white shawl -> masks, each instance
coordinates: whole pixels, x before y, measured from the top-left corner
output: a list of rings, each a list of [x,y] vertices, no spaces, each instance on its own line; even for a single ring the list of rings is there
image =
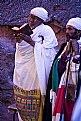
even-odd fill
[[[24,41],[20,42],[22,43],[17,44],[16,52],[15,57],[15,61],[14,78],[14,84],[24,89],[24,90],[28,90],[39,89],[41,90],[41,94],[44,95],[46,94],[46,89],[50,71],[52,64],[53,61],[56,54],[55,48],[54,47],[58,45],[58,44],[57,40],[53,31],[49,26],[45,25],[41,24],[43,25],[38,26],[34,31],[33,29],[33,34],[31,36],[32,38],[35,42],[35,46],[34,48],[26,42]],[[44,41],[42,44],[42,40],[41,35],[44,36]]]

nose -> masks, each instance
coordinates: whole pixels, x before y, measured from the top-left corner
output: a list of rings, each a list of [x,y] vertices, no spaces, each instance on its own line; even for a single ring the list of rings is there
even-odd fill
[[[33,22],[33,19],[30,17],[28,17],[28,21],[31,22]]]
[[[69,33],[67,27],[66,29],[66,33]]]

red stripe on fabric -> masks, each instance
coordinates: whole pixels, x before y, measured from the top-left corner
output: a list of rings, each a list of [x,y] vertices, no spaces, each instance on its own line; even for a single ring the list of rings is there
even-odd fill
[[[57,113],[61,113],[62,115],[62,110],[64,99],[65,87],[65,85],[63,85],[62,84],[60,97],[57,109]]]
[[[53,112],[53,116],[56,116],[57,108],[59,101],[60,94],[61,92],[61,88],[58,88],[58,90],[56,99],[55,106]]]
[[[65,85],[62,85],[61,88],[58,88],[57,96],[54,109],[53,112],[53,116],[56,116],[56,113],[62,113],[62,106],[64,98]]]
[[[74,102],[70,100],[70,101],[66,99],[65,98],[64,105],[64,113],[65,117],[64,121],[70,121],[71,119],[71,117],[74,105]]]

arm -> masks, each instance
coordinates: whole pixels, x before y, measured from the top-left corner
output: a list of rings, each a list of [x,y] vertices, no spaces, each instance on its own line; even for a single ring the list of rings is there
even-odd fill
[[[59,74],[62,75],[66,68],[67,60],[68,62],[68,57],[67,57],[70,52],[70,45],[71,43],[69,42],[66,47],[66,49],[64,53],[62,55],[59,61],[58,66]],[[73,40],[72,42],[72,46],[71,44],[72,48],[72,52],[74,53],[73,58],[73,62],[75,63],[79,63],[79,55],[78,57],[79,53],[79,46],[77,40]]]
[[[77,41],[78,40],[73,40],[72,43],[72,48],[74,53],[73,58],[73,62],[76,63],[80,63],[80,56],[79,49],[79,45]]]
[[[32,46],[34,47],[35,43],[32,39],[31,36],[30,36],[20,33],[19,35],[21,39],[22,39],[28,43]]]
[[[72,40],[72,47],[74,54],[75,55],[79,55],[79,45],[76,39]]]
[[[35,43],[30,36],[29,36],[25,34],[19,33],[21,34],[19,34],[14,38],[16,38],[16,42],[21,42],[21,40],[23,40],[30,44],[30,45],[34,47]]]

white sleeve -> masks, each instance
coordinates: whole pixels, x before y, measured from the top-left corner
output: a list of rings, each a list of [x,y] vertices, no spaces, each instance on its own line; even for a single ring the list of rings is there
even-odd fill
[[[52,48],[57,46],[58,44],[58,42],[54,32],[51,27],[47,26],[46,27],[43,32],[42,32],[44,37],[43,46],[46,48]]]

